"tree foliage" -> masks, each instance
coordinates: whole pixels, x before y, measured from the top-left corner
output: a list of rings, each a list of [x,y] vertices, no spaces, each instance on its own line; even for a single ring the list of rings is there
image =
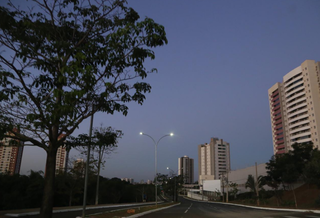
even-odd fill
[[[231,196],[233,196],[235,200],[236,198],[236,196],[239,191],[238,186],[238,184],[230,181],[229,183],[229,187],[231,188],[229,192],[230,192]]]
[[[43,172],[36,172],[32,171],[27,175],[18,175],[0,174],[0,206],[1,210],[11,210],[31,208],[37,208],[41,206],[44,182]],[[134,185],[116,178],[109,179],[104,177],[100,177],[100,204],[123,203],[150,201],[154,201],[154,185],[140,184]],[[83,189],[84,177],[77,172],[81,171],[78,167],[74,170],[70,170],[66,173],[60,173],[56,176],[54,189],[55,191],[55,196],[54,206],[58,207],[65,206],[79,206],[83,204]],[[92,171],[89,176],[88,189],[93,193],[89,192],[87,201],[91,204],[94,204],[95,198],[94,192],[96,184],[96,176]]]
[[[257,193],[258,189],[257,191],[257,185],[259,190],[260,189],[265,185],[265,181],[263,176],[259,176],[256,181],[252,175],[248,175],[248,176],[247,180],[245,184],[245,188],[249,188],[251,192],[256,193]]]
[[[292,190],[296,207],[298,206],[296,198],[294,189],[294,185],[299,180],[303,181],[307,181],[307,175],[310,176],[310,171],[307,173],[308,166],[310,166],[310,160],[314,159],[318,153],[317,149],[313,148],[313,142],[308,142],[306,143],[296,143],[292,145],[293,149],[286,153],[279,155],[273,156],[270,160],[266,165],[267,175],[265,179],[268,185],[274,189],[278,202],[280,199],[278,192],[279,186],[288,187]],[[308,170],[313,170],[312,167]]]
[[[86,118],[97,112],[105,112],[111,114],[115,112],[128,113],[127,102],[134,101],[142,104],[145,99],[145,93],[150,92],[152,86],[139,80],[146,78],[148,73],[157,71],[155,69],[147,70],[144,65],[145,60],[155,58],[155,54],[151,49],[167,43],[164,27],[156,23],[150,18],[141,19],[135,10],[126,6],[126,0],[99,0],[95,1],[75,0],[33,0],[33,8],[25,10],[9,2],[8,7],[0,7],[0,43],[1,47],[0,64],[0,138],[6,137],[30,143],[44,149],[47,153],[46,172],[43,203],[41,210],[41,217],[51,217],[55,168],[55,158],[58,147],[63,145],[66,138],[72,134]],[[20,129],[12,135],[6,134],[14,128]]]
[[[69,137],[67,144],[67,146],[70,150],[70,147],[78,147],[77,151],[78,150],[83,154],[88,155],[88,149],[94,152],[90,154],[92,162],[95,166],[97,170],[97,178],[96,199],[95,204],[97,205],[99,201],[99,189],[100,173],[101,167],[104,167],[105,159],[106,155],[110,155],[115,149],[118,145],[118,139],[122,137],[123,133],[119,130],[115,130],[114,128],[110,127],[103,127],[102,125],[98,128],[94,128],[94,132],[92,137],[86,134],[82,134],[77,137]]]
[[[308,163],[307,161],[304,171],[304,173],[306,180],[306,182],[317,185],[318,188],[320,188],[320,151],[318,150],[317,150],[313,152],[311,159]]]

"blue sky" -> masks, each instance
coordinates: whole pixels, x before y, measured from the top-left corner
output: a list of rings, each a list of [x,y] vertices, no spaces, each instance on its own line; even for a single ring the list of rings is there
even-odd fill
[[[148,17],[163,25],[167,33],[168,45],[155,49],[157,59],[145,62],[148,68],[157,67],[158,73],[149,75],[146,80],[152,85],[152,91],[142,106],[134,103],[129,104],[129,114],[125,117],[120,114],[110,115],[99,113],[94,117],[94,126],[98,126],[102,123],[106,126],[111,126],[124,131],[124,137],[120,139],[117,151],[108,158],[102,175],[107,177],[132,178],[136,181],[152,179],[154,175],[154,145],[148,137],[138,135],[141,130],[157,139],[172,131],[176,136],[162,139],[158,147],[158,172],[167,173],[166,167],[168,166],[176,171],[178,158],[187,155],[195,160],[195,180],[197,180],[198,172],[197,145],[209,142],[211,137],[221,138],[230,143],[232,170],[237,169],[268,161],[273,154],[272,147],[271,129],[267,91],[275,83],[281,81],[284,75],[301,64],[306,59],[320,61],[320,1],[316,0],[272,0],[268,1],[256,0],[204,0],[200,1],[192,0],[132,0],[128,3],[140,14],[141,18]],[[30,170],[44,170],[45,154],[40,148],[26,147],[24,151],[21,173],[25,174]],[[75,134],[88,132],[90,120],[85,120]],[[76,152],[72,151],[70,156],[75,156]]]

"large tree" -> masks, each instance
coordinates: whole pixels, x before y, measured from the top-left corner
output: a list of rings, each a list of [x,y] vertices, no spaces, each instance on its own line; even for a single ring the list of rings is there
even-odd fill
[[[299,180],[306,179],[306,167],[312,158],[315,153],[316,155],[317,149],[313,148],[313,142],[307,142],[305,143],[294,143],[292,146],[293,149],[286,153],[274,156],[271,159],[266,165],[267,173],[268,174],[266,178],[267,184],[273,188],[276,193],[281,183],[284,187],[285,183],[292,191],[296,209],[298,205],[295,193],[294,186]]]
[[[154,59],[156,54],[150,49],[167,43],[164,27],[147,18],[140,20],[138,13],[126,5],[126,0],[33,0],[31,9],[23,10],[9,2],[8,7],[0,7],[0,106],[0,138],[6,137],[19,140],[44,149],[47,155],[43,203],[40,211],[41,217],[51,217],[53,201],[56,154],[58,147],[62,146],[64,142],[85,119],[97,112],[105,112],[111,114],[117,111],[126,115],[128,111],[127,102],[134,101],[142,104],[145,98],[145,93],[150,92],[152,86],[139,80],[145,78],[150,71],[154,73],[155,69],[147,70],[144,65],[146,58]],[[14,128],[18,128],[11,134],[7,133]]]
[[[91,152],[90,158],[93,164],[96,168],[97,174],[97,179],[96,194],[95,205],[98,205],[99,193],[99,182],[101,167],[103,167],[105,162],[104,158],[108,155],[112,153],[118,145],[118,139],[122,137],[123,134],[121,130],[116,130],[111,127],[103,127],[102,125],[98,128],[94,128],[94,132],[92,137],[86,134],[81,134],[77,137],[70,136],[66,146],[70,149],[70,147],[77,147],[77,150],[81,152],[81,154],[88,155],[88,145],[90,144],[89,148]]]

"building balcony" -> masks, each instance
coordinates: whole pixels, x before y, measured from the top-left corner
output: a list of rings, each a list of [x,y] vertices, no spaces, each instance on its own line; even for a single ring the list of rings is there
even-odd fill
[[[285,148],[285,147],[284,143],[283,145],[280,145],[275,148],[278,150],[284,148]]]
[[[303,92],[300,93],[296,95],[298,96],[294,96],[295,98],[292,102],[292,99],[289,100],[291,101],[289,104],[289,101],[286,101],[286,106],[287,108],[299,102],[303,99],[306,99],[305,93]]]
[[[303,76],[302,74],[294,78],[289,82],[285,83],[285,89],[289,89],[295,85],[298,85],[303,82]]]
[[[295,141],[298,143],[302,143],[312,141],[312,138],[304,138],[306,139],[302,139]]]
[[[283,132],[283,129],[279,130],[274,133],[276,135]]]
[[[293,124],[289,123],[290,131],[292,131],[292,129],[297,127],[300,126],[307,124],[309,124],[310,121],[307,119],[305,120],[303,120],[299,122]],[[308,116],[309,115],[305,116],[308,117]]]
[[[283,139],[278,141],[275,143],[278,145],[284,143],[284,140]]]
[[[273,118],[274,121],[278,120],[276,119],[281,119],[282,115],[281,117],[281,114]]]
[[[281,124],[279,125],[274,125],[274,129],[273,127],[274,131],[278,132],[276,131],[278,131],[280,130],[276,130],[283,127],[283,125]]]
[[[277,104],[280,103],[280,99],[272,103],[272,107],[273,107]]]
[[[285,150],[280,150],[275,153],[277,154],[281,154],[285,153]]]
[[[290,95],[298,92],[304,89],[304,86],[303,85],[290,91],[285,94],[285,96],[288,100],[289,99],[288,96],[290,96]],[[295,95],[291,96],[290,98],[294,96]]]
[[[280,105],[279,105],[275,107],[271,110],[274,111],[275,111],[279,109],[280,107]]]
[[[309,130],[304,130],[306,131],[295,135],[290,136],[290,140],[297,139],[298,138],[305,137],[311,135],[311,131]]]
[[[289,109],[287,109],[287,113],[289,113],[298,109],[304,106],[307,106],[307,102],[306,99],[301,99],[301,101],[300,101],[293,107]]]
[[[276,125],[280,123],[282,123],[282,119],[279,120],[274,123]]]
[[[290,122],[293,122],[294,119],[301,116],[301,117],[306,114],[302,114],[309,111],[308,110],[307,106],[305,106],[305,107],[298,110],[291,114],[289,114],[287,115]],[[295,116],[299,114],[299,116],[295,117]],[[303,115],[300,115],[301,114]]]
[[[308,125],[304,126],[301,127],[290,131],[289,134],[294,134],[298,132],[303,131],[310,129],[310,126]]]
[[[279,90],[278,90],[270,96],[272,97],[270,98],[273,98],[277,95],[279,94]]]

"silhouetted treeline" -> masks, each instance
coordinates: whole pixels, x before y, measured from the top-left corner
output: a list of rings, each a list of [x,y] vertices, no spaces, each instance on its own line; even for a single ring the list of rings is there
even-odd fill
[[[0,210],[32,208],[40,207],[42,198],[44,182],[43,172],[37,172],[31,171],[29,175],[16,175],[0,174]],[[99,204],[121,203],[149,201],[154,201],[154,185],[140,184],[134,185],[116,178],[108,179],[109,178],[100,177]],[[71,173],[63,173],[56,175],[55,186],[54,206],[66,206],[83,205],[83,198],[84,180],[83,176],[75,175]],[[92,175],[89,178],[88,182],[87,205],[93,205],[95,201],[96,183],[96,176]]]

